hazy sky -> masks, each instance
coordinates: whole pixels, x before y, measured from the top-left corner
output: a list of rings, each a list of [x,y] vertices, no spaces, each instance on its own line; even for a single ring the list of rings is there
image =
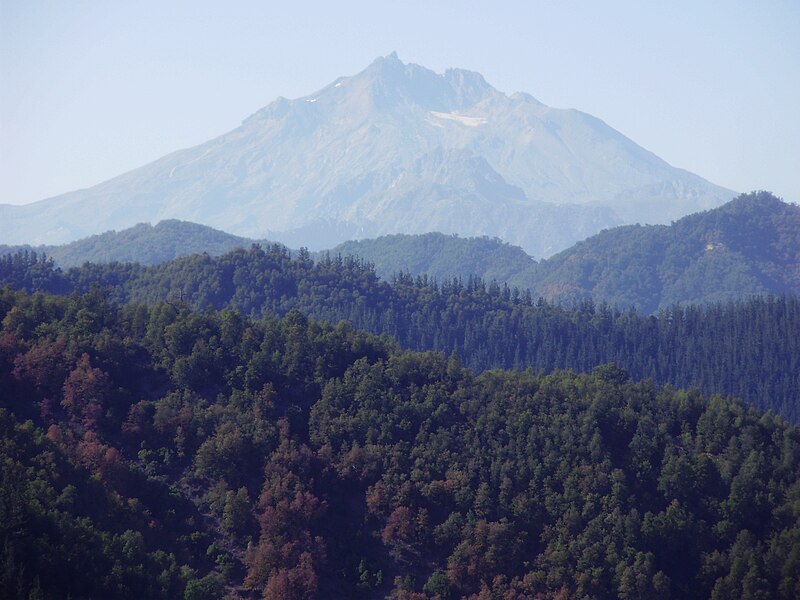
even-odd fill
[[[800,0],[542,1],[364,1],[306,2],[171,0],[150,1],[0,0],[0,203],[25,203],[101,182],[178,149],[198,144],[237,126],[245,118],[280,95],[291,98],[310,94],[341,75],[354,75],[378,56],[396,50],[402,61],[417,63],[439,72],[451,66],[480,71],[493,86],[507,93],[524,90],[554,108],[575,108],[593,114],[669,162],[736,191],[768,189],[790,201],[800,201]]]

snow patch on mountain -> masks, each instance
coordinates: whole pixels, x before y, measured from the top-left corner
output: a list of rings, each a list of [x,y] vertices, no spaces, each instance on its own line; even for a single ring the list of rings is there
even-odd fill
[[[485,117],[471,116],[463,115],[455,112],[447,113],[432,111],[429,113],[436,118],[439,119],[457,122],[468,127],[476,127],[485,124],[489,120]]]

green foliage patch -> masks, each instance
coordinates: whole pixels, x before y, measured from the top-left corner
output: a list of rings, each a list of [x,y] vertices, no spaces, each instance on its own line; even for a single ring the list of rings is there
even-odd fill
[[[196,312],[183,302],[116,305],[99,290],[63,297],[0,291],[0,513],[1,589],[5,597],[40,598],[244,598],[484,598],[584,597],[589,598],[795,598],[800,590],[800,432],[780,419],[726,398],[635,381],[617,365],[599,365],[593,374],[486,371],[477,377],[452,354],[407,352],[391,339],[309,319],[297,310],[253,319],[231,310]]]

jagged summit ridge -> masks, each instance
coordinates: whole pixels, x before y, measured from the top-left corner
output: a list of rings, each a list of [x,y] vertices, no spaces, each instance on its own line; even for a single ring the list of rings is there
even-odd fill
[[[596,118],[575,110],[552,109],[524,92],[508,96],[492,87],[479,73],[450,68],[441,75],[416,64],[404,63],[393,53],[377,59],[357,75],[339,78],[310,95],[294,99],[278,98],[242,122],[241,127],[198,146],[173,153],[150,164],[93,187],[26,206],[0,206],[0,243],[58,243],[140,222],[174,218],[193,221],[249,237],[264,237],[312,247],[329,247],[344,240],[343,235],[372,236],[395,233],[424,233],[429,231],[501,237],[536,256],[547,256],[605,227],[626,222],[668,222],[691,212],[717,206],[734,194],[666,163]]]
[[[284,117],[291,106],[313,105],[304,109],[318,111],[345,103],[348,108],[359,109],[366,114],[370,109],[388,111],[404,104],[435,112],[446,112],[466,110],[492,95],[502,95],[487,83],[481,74],[461,69],[448,69],[441,75],[413,63],[402,63],[395,52],[372,62],[365,70],[351,77],[341,77],[316,92],[294,100],[280,97],[243,122],[259,122],[267,118]]]

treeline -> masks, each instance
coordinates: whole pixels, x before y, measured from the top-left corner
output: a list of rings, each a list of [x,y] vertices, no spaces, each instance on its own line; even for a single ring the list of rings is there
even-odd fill
[[[605,598],[798,598],[800,590],[800,432],[774,416],[762,414],[735,401],[630,380],[626,372],[613,365],[596,366],[593,374],[488,371],[476,377],[452,354],[403,352],[393,340],[308,319],[296,310],[255,320],[232,310],[198,312],[180,302],[118,305],[97,289],[68,297],[0,290],[0,596],[23,598],[332,598]]]
[[[351,257],[327,257],[315,263],[304,250],[294,259],[284,247],[275,245],[265,249],[255,246],[214,258],[199,254],[148,268],[133,264],[86,265],[62,273],[49,259],[29,252],[0,258],[0,283],[28,290],[42,290],[56,293],[85,292],[97,285],[109,299],[122,303],[167,301],[203,309],[229,308],[253,317],[299,310],[310,317],[335,322],[346,320],[355,327],[395,338],[404,348],[457,353],[464,365],[478,372],[491,368],[527,368],[546,373],[560,368],[589,373],[595,365],[613,362],[626,369],[635,380],[653,379],[657,384],[670,384],[680,388],[698,387],[702,392],[736,396],[761,409],[773,411],[795,422],[800,421],[800,301],[795,297],[768,297],[704,306],[674,307],[649,317],[588,300],[568,307],[533,299],[530,293],[473,278],[440,282],[399,273],[389,282],[379,280],[371,264]]]

